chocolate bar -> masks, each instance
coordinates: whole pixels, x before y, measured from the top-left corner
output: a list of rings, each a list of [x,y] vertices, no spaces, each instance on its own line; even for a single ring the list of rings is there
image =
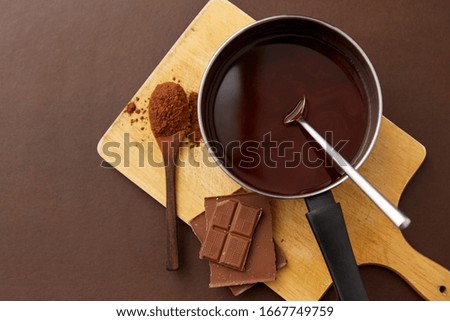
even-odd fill
[[[272,229],[272,217],[269,200],[267,197],[253,193],[241,193],[231,195],[216,197],[205,198],[205,209],[206,225],[209,229],[216,204],[226,200],[234,200],[256,208],[262,208],[262,212],[257,227],[254,232],[252,241],[252,245],[249,250],[245,267],[245,271],[239,271],[220,265],[216,263],[210,262],[210,288],[228,286],[232,286],[272,281],[276,279],[275,254]]]
[[[205,211],[200,214],[192,219],[189,223],[194,233],[202,245],[207,233]],[[276,269],[279,270],[287,265],[287,260],[285,255],[280,247],[274,242],[275,249],[276,263]],[[251,284],[238,285],[229,287],[233,295],[237,296],[243,293],[254,286],[257,283],[249,283]]]
[[[209,260],[238,270],[243,271],[252,240],[253,233],[261,215],[262,209],[249,206],[234,200],[226,200],[216,204],[209,229],[207,233],[200,252],[200,258],[205,258]]]

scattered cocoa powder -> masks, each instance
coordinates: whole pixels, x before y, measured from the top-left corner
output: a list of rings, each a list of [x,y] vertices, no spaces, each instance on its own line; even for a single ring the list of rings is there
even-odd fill
[[[152,130],[156,138],[163,136],[170,136],[180,131],[188,129],[190,117],[187,97],[183,88],[178,84],[171,82],[166,82],[156,86],[150,98],[149,107],[149,117],[151,124]]]
[[[139,101],[141,99],[138,97],[136,97],[136,101]]]
[[[190,113],[190,128],[188,136],[190,141],[196,145],[198,145],[201,139],[202,139],[199,125],[198,120],[197,103],[198,97],[198,93],[196,92],[191,92],[188,101]]]
[[[141,111],[140,109],[136,109],[135,111],[138,115],[139,113],[140,115]]]
[[[126,107],[125,113],[126,112],[131,115],[136,109],[136,106],[134,102],[130,102]]]

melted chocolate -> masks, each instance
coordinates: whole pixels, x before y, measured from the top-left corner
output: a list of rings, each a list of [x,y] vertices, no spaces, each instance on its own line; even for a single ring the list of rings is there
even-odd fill
[[[357,154],[364,140],[368,123],[367,103],[361,85],[353,69],[340,54],[325,45],[305,39],[285,40],[281,43],[279,39],[249,48],[231,63],[218,88],[215,102],[214,117],[217,139],[226,146],[225,164],[234,175],[249,185],[259,190],[278,195],[302,194],[316,191],[334,182],[342,176],[341,172],[334,167],[323,151],[299,125],[287,127],[283,124],[283,119],[304,95],[307,101],[306,120],[334,146],[340,141],[348,141],[342,149],[337,148],[345,158],[351,162]],[[239,148],[231,148],[237,146],[237,142],[245,143]],[[269,134],[273,142],[269,143]],[[329,166],[324,166],[326,160]]]

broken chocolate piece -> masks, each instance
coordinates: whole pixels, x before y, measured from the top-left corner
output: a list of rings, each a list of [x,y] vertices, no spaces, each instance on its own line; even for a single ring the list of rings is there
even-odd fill
[[[245,264],[250,247],[255,228],[261,215],[262,208],[255,208],[233,200],[226,200],[216,204],[210,226],[200,252],[200,258],[205,258],[217,263],[242,271],[244,270]]]
[[[248,253],[245,271],[240,271],[234,270],[216,263],[210,262],[210,288],[230,286],[272,281],[276,279],[275,254],[272,229],[272,217],[269,200],[267,197],[253,193],[240,193],[231,195],[216,197],[205,198],[205,208],[206,226],[210,227],[212,220],[216,205],[225,200],[231,200],[238,201],[255,208],[262,208],[262,212],[257,227],[254,232],[251,246]]]
[[[285,255],[281,248],[275,243],[274,242],[275,247],[276,263],[276,267],[277,271],[283,268],[287,265],[287,260]],[[248,284],[244,285],[232,286],[229,287],[231,291],[234,296],[238,296],[245,292],[246,291],[252,288],[256,283],[252,284]]]
[[[206,222],[205,211],[200,214],[192,219],[189,223],[194,233],[202,245],[207,233],[206,226]],[[275,249],[276,261],[276,269],[279,270],[287,265],[287,260],[285,255],[281,248],[274,242]],[[241,285],[233,286],[229,287],[233,295],[237,296],[243,293],[253,287],[256,283]]]

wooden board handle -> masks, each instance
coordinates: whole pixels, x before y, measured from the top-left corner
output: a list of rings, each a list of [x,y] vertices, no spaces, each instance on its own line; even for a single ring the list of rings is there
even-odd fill
[[[450,301],[450,271],[433,261],[423,255],[410,246],[406,241],[400,239],[396,241],[398,246],[393,246],[391,251],[386,251],[387,259],[386,263],[381,264],[397,273],[415,290],[425,299],[430,300],[441,300]]]

